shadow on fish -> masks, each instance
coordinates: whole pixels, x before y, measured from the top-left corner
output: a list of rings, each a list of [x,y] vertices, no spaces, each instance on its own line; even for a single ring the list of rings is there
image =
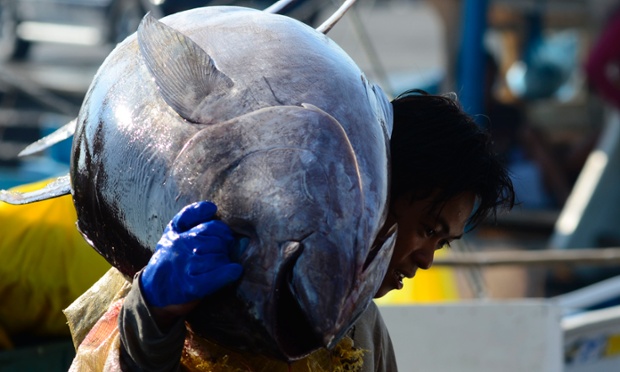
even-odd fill
[[[285,16],[246,8],[222,6],[192,9],[157,20],[147,14],[136,33],[119,44],[104,61],[90,86],[77,119],[35,146],[38,150],[74,133],[70,174],[42,190],[31,193],[0,192],[0,200],[19,205],[71,193],[78,215],[78,228],[93,247],[128,278],[146,265],[167,223],[184,206],[200,200],[212,200],[218,207],[218,217],[229,225],[236,235],[248,239],[247,247],[236,257],[245,269],[239,282],[203,302],[188,320],[193,332],[232,348],[269,354],[292,362],[319,348],[334,346],[371,301],[385,273],[393,247],[394,235],[380,247],[371,247],[387,214],[389,146],[392,118],[390,102],[380,88],[370,83],[351,58],[320,30]]]

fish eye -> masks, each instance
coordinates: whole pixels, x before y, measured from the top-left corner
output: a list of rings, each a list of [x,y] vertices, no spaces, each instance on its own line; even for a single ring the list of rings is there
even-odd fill
[[[249,237],[240,234],[236,234],[234,242],[230,249],[229,254],[231,259],[238,262],[243,254],[246,250],[248,246],[250,241]]]

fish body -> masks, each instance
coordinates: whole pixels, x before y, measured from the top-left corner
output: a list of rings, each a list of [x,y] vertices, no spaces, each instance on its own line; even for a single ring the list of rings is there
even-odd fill
[[[236,236],[249,238],[247,247],[233,256],[245,267],[241,281],[204,301],[188,320],[195,333],[237,349],[266,353],[287,361],[298,359],[321,347],[331,347],[341,338],[372,299],[386,271],[394,240],[393,235],[380,247],[372,247],[387,214],[389,152],[388,145],[392,119],[391,106],[380,88],[368,82],[355,62],[327,36],[292,18],[245,8],[224,6],[192,9],[157,20],[147,15],[136,33],[118,45],[102,64],[88,91],[76,121],[70,176],[72,193],[78,216],[78,228],[92,246],[129,278],[146,265],[167,223],[185,204],[208,199],[218,205],[218,217],[229,225]]]

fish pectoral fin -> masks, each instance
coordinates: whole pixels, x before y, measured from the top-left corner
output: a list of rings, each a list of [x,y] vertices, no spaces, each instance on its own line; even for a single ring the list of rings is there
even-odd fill
[[[41,189],[29,192],[22,192],[7,190],[0,190],[0,201],[16,205],[27,204],[62,196],[65,195],[70,194],[71,190],[70,178],[69,175],[65,175],[51,182]]]
[[[77,118],[76,118],[50,134],[29,145],[21,151],[18,155],[20,157],[34,154],[42,151],[50,147],[55,144],[60,142],[70,137],[74,134],[76,128]]]
[[[205,50],[187,36],[157,20],[148,13],[142,21],[137,31],[139,47],[145,62],[156,83],[165,102],[183,118],[194,123],[203,123],[207,120],[201,116],[200,107],[205,98],[211,99],[221,97],[229,92],[233,85],[233,81],[225,74],[219,70],[212,59]]]

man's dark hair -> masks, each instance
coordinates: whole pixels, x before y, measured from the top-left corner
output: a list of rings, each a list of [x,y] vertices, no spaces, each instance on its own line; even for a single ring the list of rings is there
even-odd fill
[[[413,200],[428,197],[433,192],[438,190],[437,206],[465,192],[473,192],[477,197],[475,210],[469,220],[470,227],[473,228],[488,217],[496,215],[498,208],[503,207],[509,209],[514,206],[515,198],[513,185],[506,169],[493,151],[489,133],[475,122],[472,117],[463,111],[457,101],[449,96],[433,95],[421,90],[411,90],[401,94],[392,101],[394,112],[394,125],[390,143],[391,155],[391,200],[410,193]]]

